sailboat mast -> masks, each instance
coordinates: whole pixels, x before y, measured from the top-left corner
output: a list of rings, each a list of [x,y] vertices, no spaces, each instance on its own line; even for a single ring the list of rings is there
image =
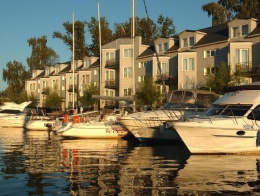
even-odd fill
[[[102,95],[102,90],[103,92],[102,85],[102,54],[101,56],[102,52],[101,37],[101,26],[100,15],[100,11],[99,0],[97,0],[98,13],[98,17],[99,31],[99,55],[100,53],[99,57],[100,55],[99,59],[100,61],[99,80],[100,95]],[[100,108],[102,104],[101,98],[100,101]]]
[[[132,82],[133,82],[132,85],[132,94],[134,97],[136,92],[135,87],[135,81],[136,83],[135,78],[135,43],[134,45],[135,41],[135,0],[132,0],[132,48],[133,46],[132,50],[133,54],[132,55],[132,79],[133,77]],[[135,112],[136,108],[135,110],[135,99],[133,102],[133,109],[134,111],[132,112]]]
[[[75,94],[74,90],[75,92],[74,85],[75,85],[74,82],[75,79],[73,78],[75,78],[74,73],[74,54],[75,46],[74,41],[75,43],[74,34],[74,11],[72,14],[72,68],[73,74],[72,79],[73,77],[72,81],[72,85],[73,89],[72,94],[72,100],[73,104],[72,105],[74,111],[74,104],[75,100],[74,100],[75,98],[74,95],[75,97],[74,92]]]

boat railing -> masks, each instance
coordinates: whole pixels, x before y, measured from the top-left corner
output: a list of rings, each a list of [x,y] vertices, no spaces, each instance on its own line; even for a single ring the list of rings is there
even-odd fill
[[[197,119],[199,118],[204,119],[208,119],[208,121],[212,124],[215,122],[211,119],[222,118],[227,118],[233,121],[234,124],[238,124],[242,122],[243,122],[244,125],[248,125],[246,124],[251,123],[250,125],[255,124],[259,127],[260,123],[260,109],[237,108],[237,107],[231,108],[233,107],[230,107],[226,108],[220,108],[220,113],[217,109],[219,108],[214,108],[205,112],[200,115],[196,116],[182,116],[182,121],[192,121],[193,119]],[[215,113],[212,113],[213,109],[217,110],[216,111]]]

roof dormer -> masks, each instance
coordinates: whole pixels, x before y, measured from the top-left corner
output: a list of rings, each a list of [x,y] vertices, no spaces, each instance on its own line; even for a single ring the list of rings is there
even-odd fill
[[[186,30],[184,31],[183,32],[179,34],[180,45],[180,49],[190,49],[192,47],[201,39],[206,35],[206,33],[198,31]]]
[[[156,49],[158,53],[164,53],[170,48],[174,45],[174,39],[172,38],[159,38],[155,40]]]
[[[249,34],[256,28],[257,24],[257,19],[252,18],[250,19],[235,19],[231,21],[228,23],[229,31],[229,38],[232,39],[242,38],[247,36]]]

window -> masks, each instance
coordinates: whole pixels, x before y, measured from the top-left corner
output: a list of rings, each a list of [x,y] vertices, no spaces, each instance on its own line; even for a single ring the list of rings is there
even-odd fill
[[[204,58],[210,57],[219,56],[219,49],[213,49],[215,50],[210,50],[204,51]]]
[[[133,57],[133,49],[124,49],[124,57]]]
[[[249,50],[247,49],[236,49],[236,53],[235,60],[236,64],[241,64],[248,65],[249,61]]]
[[[131,88],[127,88],[129,89],[124,89],[124,96],[128,96],[131,95]]]
[[[162,52],[162,44],[158,44],[158,52]]]
[[[139,68],[143,68],[147,66],[148,64],[147,60],[146,62],[140,62],[139,64]]]
[[[143,82],[144,81],[144,77],[146,76],[138,76],[138,82]]]
[[[188,46],[187,39],[188,38],[184,38],[182,41],[182,45],[183,47],[187,47]]]
[[[238,27],[233,27],[232,30],[232,37],[238,37]]]
[[[242,25],[242,36],[244,36],[248,34],[249,32],[249,30],[248,25]]]
[[[213,67],[209,67],[211,68],[204,68],[204,75],[214,74],[215,70],[215,68]]]
[[[169,67],[168,63],[164,62],[161,62],[161,73],[164,74],[168,74],[169,72]],[[159,68],[157,73],[160,74]]]
[[[108,52],[106,54],[106,60],[114,60],[115,58],[115,57],[114,53]]]
[[[106,71],[106,75],[105,76],[106,80],[115,80],[115,72],[113,71]]]
[[[94,70],[94,75],[97,75],[97,70]]]
[[[194,37],[189,37],[189,46],[193,46],[195,42]]]
[[[166,42],[163,44],[164,50],[165,51],[167,51],[169,49],[168,46],[168,42]]]
[[[60,72],[60,67],[58,66],[56,67],[55,68],[55,72],[56,74]]]
[[[127,67],[129,68],[124,68],[124,70],[123,77],[126,78],[132,78],[132,67]]]
[[[63,79],[61,80],[65,80],[65,76],[60,77]]]
[[[182,71],[194,71],[194,58],[184,58],[182,62]]]

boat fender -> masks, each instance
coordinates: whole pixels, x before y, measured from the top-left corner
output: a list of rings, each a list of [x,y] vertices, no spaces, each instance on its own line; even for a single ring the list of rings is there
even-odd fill
[[[80,116],[74,116],[73,119],[73,123],[80,123]]]

